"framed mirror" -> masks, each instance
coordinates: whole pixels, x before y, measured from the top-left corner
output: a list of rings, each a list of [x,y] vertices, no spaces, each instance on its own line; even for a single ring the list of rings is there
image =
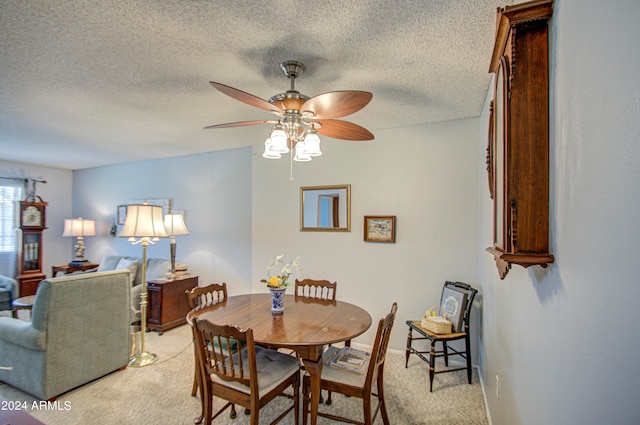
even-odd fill
[[[346,232],[350,232],[350,185],[342,185],[301,187],[300,198],[301,202],[300,209],[301,213],[300,220],[301,226],[300,231]]]

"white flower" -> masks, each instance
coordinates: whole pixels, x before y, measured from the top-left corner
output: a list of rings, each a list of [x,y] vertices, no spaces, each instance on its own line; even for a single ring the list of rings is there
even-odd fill
[[[280,254],[273,260],[267,268],[268,270],[268,279],[262,279],[261,282],[267,283],[267,286],[272,287],[281,287],[290,285],[287,281],[291,274],[295,271],[302,273],[302,269],[300,259],[301,258],[297,257],[289,263],[284,263],[284,255]],[[275,275],[271,275],[271,271],[277,264],[282,264],[282,268],[279,274]]]

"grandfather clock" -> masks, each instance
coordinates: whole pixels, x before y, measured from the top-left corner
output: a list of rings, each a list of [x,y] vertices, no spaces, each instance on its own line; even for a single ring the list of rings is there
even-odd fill
[[[21,255],[19,263],[19,274],[15,277],[19,284],[20,297],[31,295],[35,295],[38,285],[46,276],[42,271],[42,244],[43,242],[42,233],[46,228],[45,223],[47,202],[45,202],[38,196],[30,195],[25,200],[20,202],[20,210],[19,214],[20,222],[20,227],[22,231],[21,244]]]
[[[490,119],[487,162],[489,175],[490,194],[494,201],[494,244],[486,250],[494,256],[500,276],[503,280],[514,263],[525,268],[536,265],[545,268],[556,260],[549,250],[549,110],[548,21],[551,17],[553,9],[553,0],[537,0],[497,9],[496,38],[489,72],[495,74],[494,98],[490,110]]]

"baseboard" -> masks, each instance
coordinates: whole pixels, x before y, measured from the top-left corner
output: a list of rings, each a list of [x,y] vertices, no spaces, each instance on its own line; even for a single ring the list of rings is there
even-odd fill
[[[492,425],[492,420],[488,404],[487,398],[486,391],[482,375],[479,366],[475,366],[477,367],[479,380],[482,391],[485,408],[486,415],[487,417],[488,425]]]

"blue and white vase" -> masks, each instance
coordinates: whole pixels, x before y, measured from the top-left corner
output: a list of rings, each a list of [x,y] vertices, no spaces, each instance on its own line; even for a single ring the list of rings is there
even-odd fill
[[[284,308],[284,299],[286,287],[281,287],[279,288],[269,288],[271,295],[271,299],[272,303],[271,310],[273,314],[283,314]]]

